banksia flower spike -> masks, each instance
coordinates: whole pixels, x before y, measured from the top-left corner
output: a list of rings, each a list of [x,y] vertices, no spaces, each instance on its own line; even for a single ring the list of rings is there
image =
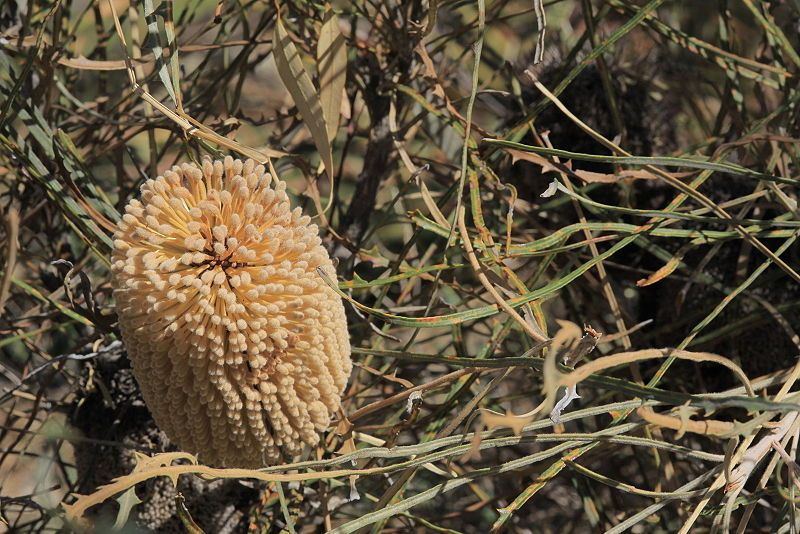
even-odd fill
[[[314,446],[340,404],[340,397],[351,371],[350,348],[342,299],[320,278],[317,269],[334,270],[315,227],[299,208],[291,209],[285,183],[251,160],[245,162],[228,157],[223,161],[204,160],[202,166],[184,163],[141,186],[141,200],[131,200],[115,234],[112,270],[121,332],[146,402],[160,428],[181,449],[198,454],[202,461],[221,466],[252,467],[277,463],[300,453],[305,445]]]

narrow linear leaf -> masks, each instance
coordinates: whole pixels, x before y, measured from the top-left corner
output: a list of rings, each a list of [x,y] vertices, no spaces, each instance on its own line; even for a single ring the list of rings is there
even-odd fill
[[[338,19],[336,15],[329,7],[325,15],[317,47],[317,53],[320,101],[324,120],[326,124],[327,136],[330,143],[334,140],[338,128],[347,72],[347,51],[344,36],[340,33]]]
[[[167,44],[169,48],[169,65],[172,79],[173,89],[177,109],[182,110],[182,97],[180,87],[180,74],[178,50],[179,50],[176,38],[173,16],[173,0],[165,0],[164,7],[164,26],[167,39]]]
[[[666,278],[674,272],[680,266],[685,255],[695,247],[694,243],[689,242],[685,244],[660,268],[646,278],[638,280],[635,284],[639,287],[645,287],[656,283]]]
[[[178,98],[174,90],[174,86],[170,76],[168,68],[163,58],[163,49],[160,32],[158,26],[157,15],[153,0],[144,0],[144,11],[148,34],[146,46],[150,48],[156,61],[156,66],[159,77],[173,102],[178,106]],[[161,12],[162,18],[166,19]],[[159,5],[159,10],[163,7]],[[176,52],[172,49],[171,52]]]
[[[185,504],[185,500],[182,494],[178,493],[176,497],[176,505],[178,516],[182,523],[188,534],[205,534],[205,532],[199,527],[190,514],[190,513]]]
[[[310,131],[313,140],[318,150],[324,166],[331,177],[333,172],[332,151],[319,97],[310,77],[306,71],[299,53],[279,17],[275,23],[273,51],[278,72],[283,83],[292,97],[305,124]]]

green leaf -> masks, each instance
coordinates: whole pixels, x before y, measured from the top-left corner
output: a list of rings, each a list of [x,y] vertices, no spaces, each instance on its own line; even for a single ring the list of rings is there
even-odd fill
[[[191,516],[185,504],[185,500],[182,494],[178,493],[176,496],[176,505],[178,516],[187,532],[187,534],[205,534],[204,532],[197,524]]]
[[[335,138],[338,128],[347,72],[347,52],[345,38],[340,32],[338,18],[328,5],[317,46],[317,54],[319,82],[319,92],[322,112],[326,127],[328,140],[331,144]]]
[[[135,485],[124,492],[118,497],[116,499],[119,504],[119,509],[116,520],[113,526],[114,530],[119,530],[127,523],[130,512],[136,505],[142,502],[135,493]]]
[[[275,25],[273,40],[274,46],[273,51],[278,72],[283,83],[292,97],[305,124],[309,130],[320,155],[323,165],[331,177],[333,173],[332,150],[328,136],[326,124],[318,94],[303,64],[300,54],[283,25],[282,21],[278,18]]]
[[[173,84],[167,65],[164,61],[163,54],[162,37],[158,25],[157,15],[162,17],[163,20],[167,20],[163,11],[158,14],[152,0],[144,0],[144,11],[148,32],[147,45],[151,50],[156,60],[156,65],[159,77],[168,93],[171,98],[177,107],[179,106],[179,99],[175,90],[177,83]],[[177,50],[174,48],[169,51],[177,62]],[[167,9],[166,5],[160,5],[159,9]],[[170,64],[175,67],[171,58]],[[174,31],[172,37],[174,46]],[[171,4],[170,6],[170,17],[171,15]]]
[[[177,109],[182,110],[182,97],[180,87],[180,69],[178,52],[179,48],[176,39],[175,29],[173,17],[173,0],[166,0],[164,6],[164,27],[170,54],[169,61],[169,65],[171,73],[171,79],[173,86],[173,93],[175,97]]]

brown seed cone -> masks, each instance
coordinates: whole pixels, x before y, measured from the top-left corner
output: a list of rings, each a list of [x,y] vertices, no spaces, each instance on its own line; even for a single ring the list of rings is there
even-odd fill
[[[221,466],[254,467],[277,463],[301,453],[304,444],[314,446],[338,407],[351,370],[349,337],[341,298],[318,276],[317,267],[333,273],[332,265],[316,228],[299,208],[291,209],[285,183],[265,172],[264,166],[227,157],[224,161],[204,160],[201,168],[186,163],[141,186],[141,200],[131,200],[115,234],[112,270],[120,327],[142,394],[158,425],[179,448],[197,454],[203,462]]]

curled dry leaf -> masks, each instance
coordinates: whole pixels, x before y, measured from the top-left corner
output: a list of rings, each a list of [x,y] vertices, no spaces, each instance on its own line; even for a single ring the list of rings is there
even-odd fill
[[[538,154],[507,148],[502,149],[512,156],[512,162],[525,161],[540,166],[543,173],[550,172],[564,172],[577,177],[586,183],[602,183],[611,184],[619,182],[624,179],[637,180],[655,180],[659,178],[650,171],[639,169],[621,169],[614,173],[603,173],[577,169],[573,169],[570,161],[557,164]],[[679,173],[670,173],[677,178],[683,178],[696,174],[691,172],[683,172]]]
[[[654,412],[650,407],[641,407],[637,409],[637,414],[649,423],[657,426],[674,430],[680,433],[681,435],[687,432],[706,435],[712,435],[725,436],[730,435],[735,428],[735,424],[731,422],[710,419],[696,420],[689,418],[689,414],[681,414],[681,417],[671,416]]]

